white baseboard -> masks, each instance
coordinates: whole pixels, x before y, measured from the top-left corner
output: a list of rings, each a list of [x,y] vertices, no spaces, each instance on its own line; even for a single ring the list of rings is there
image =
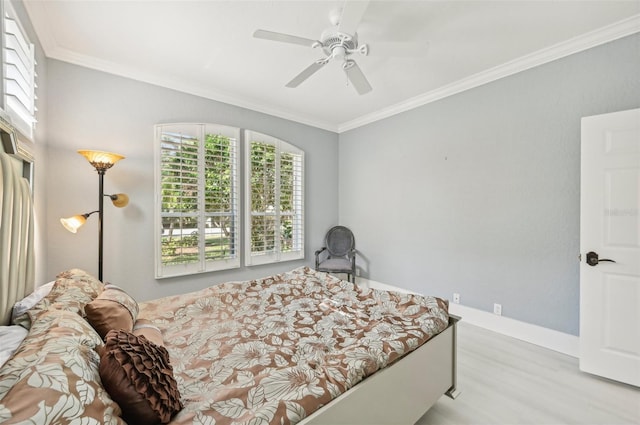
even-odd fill
[[[454,315],[461,316],[463,321],[501,334],[521,340],[577,358],[579,357],[579,337],[506,317],[458,304],[450,303],[449,312]],[[396,287],[362,278],[357,278],[358,285],[377,289],[392,290],[400,292],[412,292]]]
[[[474,325],[508,336],[556,351],[577,358],[579,355],[579,337],[554,330],[531,324],[469,307],[459,304],[450,303],[449,308],[450,313],[462,317],[462,320]]]

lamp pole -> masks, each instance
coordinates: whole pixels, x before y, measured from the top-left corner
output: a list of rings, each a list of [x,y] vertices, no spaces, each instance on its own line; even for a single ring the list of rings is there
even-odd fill
[[[99,246],[98,257],[99,255],[98,264],[98,278],[102,283],[103,279],[103,218],[104,196],[103,182],[106,169],[97,169],[99,176],[99,214],[98,218],[99,236],[99,240],[98,244]]]

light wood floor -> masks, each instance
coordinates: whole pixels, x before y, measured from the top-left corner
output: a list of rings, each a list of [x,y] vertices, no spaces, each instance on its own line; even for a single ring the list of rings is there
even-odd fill
[[[453,401],[444,395],[415,425],[483,424],[640,424],[640,389],[599,378],[579,371],[578,359],[468,324],[463,321],[459,322],[458,343],[458,388],[462,393]]]

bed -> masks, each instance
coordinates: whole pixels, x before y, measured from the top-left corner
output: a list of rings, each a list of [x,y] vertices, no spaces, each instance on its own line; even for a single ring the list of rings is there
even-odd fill
[[[83,270],[74,269],[63,272],[38,296],[33,294],[33,273],[16,271],[24,280],[4,279],[0,282],[2,326],[29,330],[0,370],[0,423],[139,424],[145,423],[198,424],[413,424],[444,394],[456,396],[456,318],[447,314],[448,302],[434,297],[365,288],[304,266],[281,274],[253,280],[225,283],[190,293],[139,303],[116,285],[105,285]],[[25,218],[8,220],[4,213],[0,230],[29,223],[29,200],[23,200]],[[34,267],[32,260],[10,262],[25,268]]]

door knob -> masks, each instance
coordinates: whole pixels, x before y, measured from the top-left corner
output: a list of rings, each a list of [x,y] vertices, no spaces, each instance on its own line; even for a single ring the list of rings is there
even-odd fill
[[[615,261],[610,259],[599,259],[599,258],[598,254],[592,251],[586,254],[586,263],[591,266],[595,266],[600,262],[610,262],[615,263]]]

